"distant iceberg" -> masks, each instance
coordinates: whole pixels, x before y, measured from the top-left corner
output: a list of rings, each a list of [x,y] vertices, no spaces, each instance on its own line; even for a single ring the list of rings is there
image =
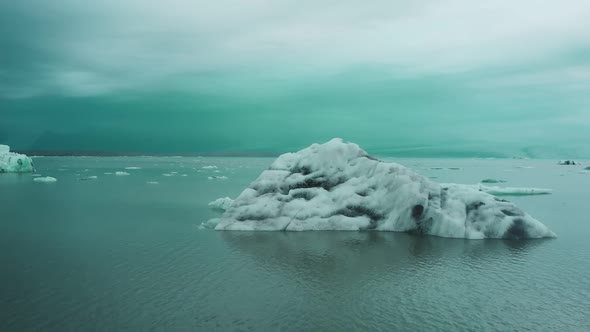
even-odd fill
[[[47,177],[37,177],[32,180],[35,182],[52,183],[57,182],[57,179],[53,177],[45,176]]]
[[[579,165],[579,163],[575,161],[571,160],[563,160],[558,162],[559,165]]]
[[[343,230],[357,231],[364,230],[408,232],[446,237],[475,239],[492,238],[514,239],[556,237],[550,229],[508,201],[498,198],[473,186],[459,185],[440,185],[398,164],[380,161],[370,156],[356,144],[344,142],[340,139],[334,139],[324,144],[315,144],[296,153],[283,154],[248,187],[235,200],[222,215],[215,230],[272,231]]]
[[[34,168],[32,159],[25,155],[12,152],[10,152],[10,147],[7,145],[0,145],[0,173],[4,173],[13,172],[18,173],[29,172],[33,172]]]
[[[479,184],[472,186],[474,189],[498,196],[513,196],[536,195],[541,195],[550,194],[554,191],[552,189],[540,188],[531,188],[507,187],[487,186]]]

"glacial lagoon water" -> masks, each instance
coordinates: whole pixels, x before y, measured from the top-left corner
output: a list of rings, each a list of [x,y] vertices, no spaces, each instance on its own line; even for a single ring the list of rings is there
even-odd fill
[[[449,239],[387,232],[220,232],[198,229],[201,223],[219,215],[207,207],[207,203],[222,196],[235,197],[273,161],[269,158],[138,157],[43,157],[34,159],[38,174],[58,178],[56,183],[34,182],[32,174],[0,174],[0,331],[276,331],[346,331],[350,330],[403,331],[459,330],[590,331],[590,173],[582,171],[590,162],[582,162],[582,166],[559,166],[552,160],[418,159],[394,159],[437,182],[475,183],[486,178],[506,180],[501,186],[554,188],[552,195],[506,197],[551,228],[559,238],[527,241]]]

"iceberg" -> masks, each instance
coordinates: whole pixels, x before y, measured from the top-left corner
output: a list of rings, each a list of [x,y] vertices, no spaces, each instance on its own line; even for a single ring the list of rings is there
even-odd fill
[[[517,239],[553,237],[557,236],[549,228],[508,201],[494,196],[473,186],[456,184],[440,185],[418,174],[399,164],[384,162],[371,156],[355,144],[334,139],[324,144],[314,144],[296,153],[287,153],[280,156],[247,188],[242,192],[220,217],[215,230],[261,231],[362,230],[407,232],[445,237],[475,239],[494,238]]]
[[[0,145],[0,173],[5,173],[12,172],[17,173],[32,172],[34,171],[34,167],[32,159],[25,155],[12,152],[10,152],[10,147],[7,145]]]

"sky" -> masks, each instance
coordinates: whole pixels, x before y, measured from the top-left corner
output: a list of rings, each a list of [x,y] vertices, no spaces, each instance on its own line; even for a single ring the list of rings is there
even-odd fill
[[[142,0],[104,0],[91,2],[75,0],[0,0],[0,142],[20,151],[92,151],[153,154],[166,153],[276,154],[295,150],[336,137],[355,142],[372,154],[391,156],[590,158],[590,1],[578,0],[497,0],[377,1],[183,0],[154,1]]]

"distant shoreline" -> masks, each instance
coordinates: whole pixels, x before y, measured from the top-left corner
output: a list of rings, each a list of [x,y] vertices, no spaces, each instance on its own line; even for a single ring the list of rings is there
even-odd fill
[[[195,153],[191,152],[187,153],[156,153],[134,152],[115,152],[93,151],[50,151],[28,150],[20,150],[16,151],[11,151],[17,153],[24,154],[28,156],[66,157],[139,157],[143,156],[148,157],[200,157],[276,157],[281,154],[276,153],[261,153],[239,152],[209,152]]]

